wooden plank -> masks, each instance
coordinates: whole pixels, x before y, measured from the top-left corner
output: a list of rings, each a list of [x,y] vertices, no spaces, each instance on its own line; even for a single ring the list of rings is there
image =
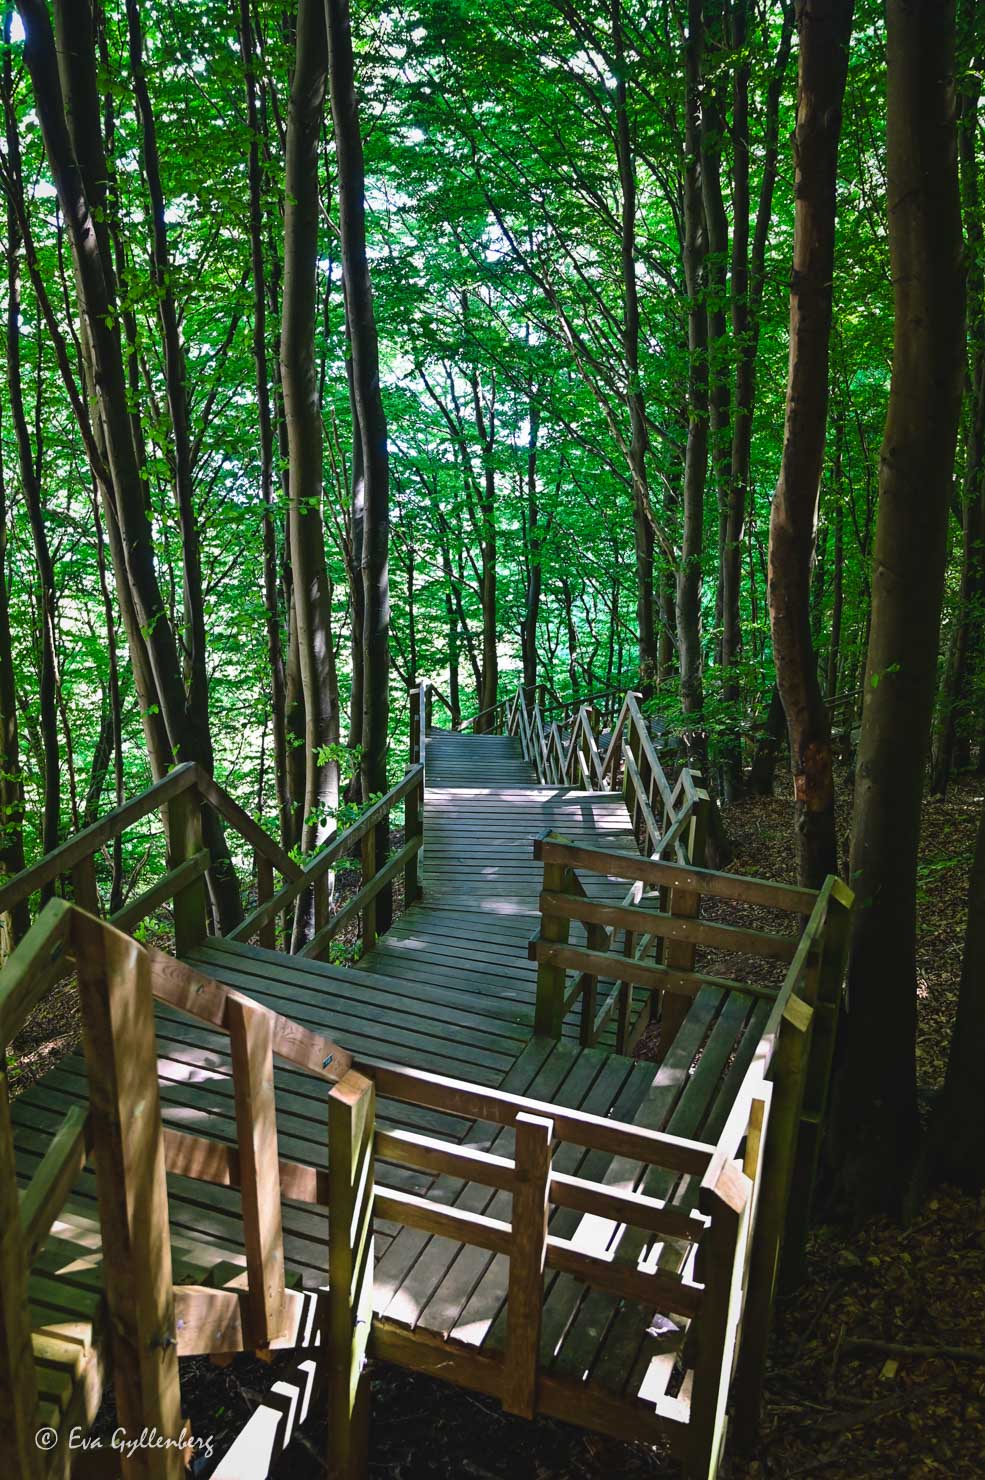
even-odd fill
[[[77,834],[33,865],[19,873],[0,887],[0,913],[5,913],[46,883],[70,871],[79,860],[96,852],[106,843],[137,821],[161,807],[175,796],[199,783],[199,767],[190,761],[175,768],[161,780]]]
[[[702,1176],[710,1160],[711,1148],[697,1142],[628,1125],[620,1125],[598,1116],[488,1089],[476,1090],[476,1086],[422,1071],[362,1059],[355,1066],[375,1079],[378,1093],[462,1115],[503,1124],[513,1124],[518,1111],[553,1118],[556,1137],[619,1155],[631,1155],[643,1162]]]
[[[376,1203],[380,1215],[410,1228],[445,1237],[497,1253],[508,1253],[511,1248],[511,1229],[508,1223],[459,1208],[442,1206],[428,1199],[394,1189],[384,1190],[378,1187],[376,1191]]]
[[[182,893],[187,886],[202,878],[210,866],[210,854],[208,849],[203,848],[192,857],[168,872],[155,884],[129,902],[109,917],[109,923],[125,933],[130,933],[134,926],[146,918],[162,904]]]
[[[692,1329],[696,1342],[689,1422],[690,1462],[695,1474],[714,1476],[717,1472],[725,1432],[726,1406],[741,1303],[742,1258],[748,1230],[750,1190],[749,1180],[730,1162],[722,1168],[714,1184],[702,1190],[701,1207],[711,1220],[702,1248],[703,1260],[704,1296],[700,1318]]]
[[[520,1114],[515,1124],[515,1174],[509,1271],[507,1330],[502,1401],[505,1410],[530,1419],[535,1414],[544,1270],[547,1253],[547,1233],[553,1123],[545,1117]]]
[[[283,1331],[285,1275],[273,1059],[273,1026],[271,1017],[260,1008],[233,1001],[227,1007],[233,1074],[243,1224],[249,1282],[248,1337],[253,1348],[265,1348]]]
[[[352,1072],[331,1091],[329,1098],[329,1174],[332,1215],[329,1230],[329,1287],[324,1362],[331,1420],[328,1431],[327,1467],[330,1480],[363,1480],[368,1462],[369,1378],[364,1367],[373,1312],[374,1255],[373,1232],[374,1200],[373,1149],[376,1092],[371,1082]]]
[[[153,994],[180,1011],[227,1031],[227,1014],[230,1001],[238,1000],[271,1016],[273,1049],[276,1055],[332,1082],[337,1082],[351,1068],[351,1056],[329,1038],[305,1029],[290,1019],[244,997],[233,989],[201,975],[182,963],[149,946],[145,950]]]
[[[42,1474],[41,1455],[34,1438],[37,1428],[38,1383],[31,1342],[31,1325],[26,1303],[29,1266],[22,1227],[8,1092],[5,1052],[0,1067],[0,1391],[4,1396],[4,1414],[0,1429],[0,1458],[5,1476],[36,1480]]]
[[[587,1253],[571,1241],[549,1236],[546,1261],[550,1267],[573,1276],[594,1288],[627,1300],[640,1302],[651,1311],[656,1308],[680,1315],[692,1316],[700,1309],[702,1294],[700,1287],[686,1283],[678,1276],[657,1270],[636,1268],[628,1263]]]
[[[565,1014],[565,995],[566,973],[563,966],[546,960],[538,961],[534,1032],[560,1038]],[[545,892],[563,894],[567,887],[571,871],[564,866],[546,861],[543,870],[543,888]],[[540,928],[546,940],[556,943],[566,943],[569,937],[569,922],[558,917],[544,919]]]
[[[200,853],[203,848],[202,817],[202,801],[198,789],[182,791],[168,802],[168,862],[172,870]],[[173,903],[176,954],[182,955],[191,950],[205,938],[207,929],[205,882],[199,874],[175,893]]]
[[[28,1268],[32,1264],[46,1241],[54,1221],[86,1161],[86,1138],[88,1130],[88,1114],[80,1105],[70,1108],[47,1149],[37,1172],[20,1197],[20,1219]]]
[[[120,1422],[133,1435],[153,1426],[164,1436],[177,1437],[182,1421],[178,1374],[167,1197],[156,1064],[153,1007],[147,957],[137,943],[83,914],[76,914],[73,927],[91,1101],[91,1119],[106,1280],[106,1296],[112,1330],[115,1389]],[[180,1480],[185,1465],[178,1447],[146,1452],[141,1458],[145,1475]]]
[[[514,1162],[508,1158],[443,1142],[432,1136],[424,1136],[408,1131],[376,1130],[376,1154],[379,1159],[425,1170],[431,1173],[465,1177],[483,1185],[511,1191],[514,1184]]]
[[[18,1033],[35,1005],[65,972],[70,947],[70,934],[73,911],[72,905],[60,899],[51,899],[4,963],[0,981],[0,1046],[4,1049]]]
[[[541,938],[535,938],[529,945],[535,959],[558,966],[569,967],[609,978],[615,977],[653,991],[679,994],[687,998],[694,998],[703,987],[712,986],[722,991],[746,997],[776,999],[779,989],[733,979],[714,976],[610,955],[575,946],[559,946]]]
[[[545,915],[559,915],[570,920],[595,923],[614,929],[625,929],[695,946],[700,945],[789,963],[794,956],[799,937],[774,933],[702,920],[677,914],[670,916],[640,907],[602,903],[591,900],[586,896],[574,896],[566,894],[542,893],[539,898],[540,912]]]
[[[639,879],[654,886],[678,884],[683,888],[716,897],[762,905],[799,914],[808,914],[818,898],[814,891],[731,874],[723,874],[697,868],[688,868],[658,860],[632,856],[611,850],[569,845],[546,840],[535,842],[535,855],[540,861],[564,864],[624,879]]]

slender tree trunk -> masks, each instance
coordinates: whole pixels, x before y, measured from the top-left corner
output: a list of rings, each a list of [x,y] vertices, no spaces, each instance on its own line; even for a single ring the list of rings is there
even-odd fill
[[[180,333],[166,223],[166,208],[155,121],[145,74],[141,22],[137,0],[126,0],[129,59],[141,132],[142,157],[151,203],[151,275],[157,298],[163,350],[164,374],[174,459],[174,476],[181,540],[183,587],[183,670],[186,675],[183,738],[183,746],[212,775],[214,759],[210,727],[205,606],[201,564],[200,538],[195,511],[186,361]],[[218,815],[210,807],[203,811],[203,839],[213,858],[208,878],[214,912],[223,935],[242,917],[239,887]]]
[[[521,650],[525,702],[531,706],[535,703],[538,674],[537,631],[543,582],[543,554],[544,530],[538,498],[537,458],[540,417],[538,407],[531,396],[528,403],[529,436],[527,451],[525,484],[526,504],[526,527],[525,556],[527,565],[524,610],[520,626]]]
[[[931,772],[931,791],[938,795],[945,794],[954,760],[962,702],[968,686],[968,674],[976,630],[980,628],[985,590],[985,273],[981,262],[985,245],[976,143],[981,85],[975,66],[963,70],[958,122],[958,146],[968,264],[968,322],[970,400],[962,496],[963,537],[960,587],[939,702]],[[974,8],[966,4],[963,20],[970,36]]]
[[[301,847],[306,854],[318,849],[334,829],[339,796],[338,755],[325,752],[339,743],[339,722],[331,620],[331,596],[326,564],[322,512],[323,442],[315,352],[316,283],[319,215],[318,169],[327,67],[324,0],[301,0],[298,6],[296,56],[288,122],[284,224],[284,278],[280,357],[290,472],[289,528],[297,653],[305,711],[304,750],[305,778]],[[300,900],[295,925],[295,946],[311,932],[310,900]]]
[[[47,8],[40,0],[17,0],[26,32],[25,54],[48,159],[71,244],[82,324],[80,337],[88,360],[86,376],[99,424],[98,441],[104,453],[106,482],[101,481],[122,612],[132,653],[145,660],[166,729],[169,749],[179,761],[192,760],[211,766],[211,746],[200,715],[189,715],[177,644],[158,583],[152,532],[129,411],[114,267],[106,223],[106,184],[109,173],[102,149],[92,14],[89,4],[55,0],[59,40],[57,49]],[[205,808],[205,839],[213,856],[210,877],[214,897],[224,903],[219,927],[226,932],[241,915],[238,890],[218,818]]]
[[[810,622],[810,575],[825,436],[835,234],[836,167],[854,0],[799,0],[797,18],[800,41],[797,124],[795,137],[796,199],[790,305],[790,345],[783,450],[779,480],[771,511],[769,558],[769,601],[777,681],[787,720],[793,776],[800,881],[818,888],[827,874],[838,871],[830,726],[820,690]]]
[[[957,1013],[954,1023],[944,1087],[931,1119],[929,1145],[931,1170],[936,1179],[950,1182],[979,1193],[985,1185],[985,1075],[981,1072],[985,1054],[985,806],[981,814],[969,884],[968,910]]]
[[[23,839],[24,794],[21,770],[14,661],[10,617],[7,561],[8,521],[6,476],[0,443],[0,876],[6,880],[20,872],[25,866]],[[0,917],[0,959],[4,958],[26,932],[30,924],[29,902],[25,899],[13,910]]]
[[[837,501],[834,511],[834,539],[832,585],[833,592],[826,681],[826,697],[829,701],[837,696],[844,598],[843,510],[841,503]],[[836,497],[840,498],[840,489],[836,489]]]
[[[250,239],[254,313],[253,338],[261,467],[261,495],[263,507],[263,586],[270,684],[274,770],[282,846],[289,848],[293,841],[290,792],[287,765],[287,741],[285,687],[277,565],[277,528],[274,493],[274,432],[269,383],[266,323],[266,293],[262,175],[260,152],[260,121],[257,103],[256,58],[249,0],[239,0],[240,47],[243,59],[247,125],[250,136],[248,159]]]
[[[700,99],[703,20],[701,0],[689,0],[685,61],[686,83],[686,156],[684,180],[684,210],[685,224],[684,265],[688,302],[689,385],[688,402],[688,428],[684,470],[683,515],[676,602],[681,703],[685,716],[700,716],[703,708],[703,691],[700,624],[701,565],[708,450],[708,397],[707,318],[705,303],[705,231],[702,205]]]
[[[851,862],[856,908],[849,973],[849,1010],[834,1104],[838,1191],[856,1213],[899,1209],[917,1130],[916,1083],[916,875],[922,790],[930,733],[964,355],[964,276],[953,93],[955,5],[934,0],[888,0],[887,138],[889,237],[895,308],[893,372],[880,464],[879,509],[873,562],[872,611],[856,781]]]
[[[21,308],[19,274],[19,231],[15,212],[8,201],[7,290],[7,385],[17,445],[21,486],[30,526],[38,577],[38,615],[40,648],[39,721],[44,758],[41,833],[42,853],[51,852],[58,844],[60,816],[61,768],[58,728],[55,640],[56,599],[54,571],[48,538],[42,487],[42,448],[32,444],[23,397],[21,351]],[[11,110],[7,110],[7,148],[10,155]],[[42,889],[42,900],[52,897],[52,885]],[[5,72],[9,66],[9,54],[4,57]],[[38,395],[42,392],[39,376]]]
[[[353,392],[361,441],[365,489],[361,563],[363,578],[363,669],[362,772],[364,798],[387,791],[387,768],[390,664],[389,653],[390,596],[389,589],[389,470],[386,424],[380,386],[378,343],[366,246],[364,162],[355,84],[350,18],[347,0],[325,0],[332,114],[339,182],[339,214],[343,280],[351,343]],[[381,932],[389,927],[393,898],[388,888],[378,899],[377,920]],[[377,828],[376,855],[380,863],[388,856],[388,827]]]
[[[628,459],[633,488],[633,510],[636,565],[639,665],[638,686],[646,698],[653,692],[659,668],[655,615],[654,558],[654,534],[650,517],[650,496],[647,465],[649,437],[640,369],[640,314],[636,264],[637,181],[628,107],[627,72],[620,0],[611,0],[611,25],[615,72],[615,140],[621,199],[620,234],[620,265],[623,299],[622,349],[625,363],[630,431]]]

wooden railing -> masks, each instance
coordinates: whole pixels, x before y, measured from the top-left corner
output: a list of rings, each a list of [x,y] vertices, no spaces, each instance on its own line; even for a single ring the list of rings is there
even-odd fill
[[[703,1328],[692,1401],[714,1409],[728,1383],[716,1354],[728,1332],[737,1270],[746,1259],[750,1222],[744,1214],[759,1178],[759,1156],[748,1187],[732,1163],[745,1131],[734,1114],[727,1129],[734,1143],[713,1146],[433,1074],[352,1057],[345,1049],[61,900],[52,900],[12,955],[0,980],[0,1041],[6,1046],[68,958],[78,973],[91,1108],[69,1113],[27,1187],[18,1193],[9,1110],[0,1098],[0,1209],[4,1214],[0,1292],[0,1392],[13,1423],[0,1434],[0,1454],[15,1475],[38,1476],[41,1457],[34,1443],[38,1397],[27,1293],[28,1272],[89,1155],[96,1167],[103,1275],[119,1422],[132,1434],[154,1425],[165,1436],[181,1427],[178,1357],[311,1344],[319,1327],[308,1295],[287,1286],[280,1199],[331,1207],[325,1316],[329,1338],[319,1349],[340,1473],[355,1475],[366,1437],[366,1350],[432,1371],[434,1334],[413,1332],[373,1316],[373,1222],[376,1217],[503,1256],[509,1261],[505,1345],[496,1353],[446,1351],[446,1376],[497,1395],[509,1411],[528,1416],[541,1411],[581,1423],[577,1385],[543,1373],[539,1355],[545,1267],[600,1290]],[[156,998],[230,1036],[237,1137],[235,1146],[161,1125],[152,999]],[[223,1287],[173,1284],[165,1172],[239,1189],[246,1251],[246,1281]],[[328,1167],[288,1161],[279,1156],[273,1085],[274,1057],[329,1083]],[[554,1170],[552,1147],[565,1143],[639,1163],[702,1190],[701,1211]],[[434,1137],[375,1125],[375,1095],[513,1130],[514,1154],[506,1157]],[[678,1250],[679,1268],[637,1266],[548,1232],[550,1208],[568,1208]],[[508,1219],[378,1183],[375,1162],[452,1175],[511,1196]],[[681,1444],[683,1409],[673,1404],[653,1421]],[[183,1471],[180,1453],[163,1451],[154,1473],[175,1480]],[[696,1278],[694,1254],[700,1245],[709,1248]]]
[[[700,777],[686,764],[672,782],[660,760],[636,693],[625,693],[617,707],[612,703],[617,691],[607,690],[588,697],[605,703],[604,710],[588,700],[560,701],[546,710],[539,698],[531,705],[521,685],[510,701],[504,700],[467,723],[483,718],[485,730],[518,736],[524,758],[534,767],[540,784],[579,787],[586,790],[611,791],[622,789],[641,851],[650,856],[703,866],[711,803]],[[548,720],[547,713],[558,713],[562,718]]]
[[[290,949],[289,909],[309,890],[314,898],[314,934],[302,945],[301,954],[319,958],[346,924],[360,916],[362,949],[370,950],[377,936],[378,900],[403,870],[406,901],[413,902],[421,893],[418,855],[423,842],[423,764],[410,765],[403,779],[344,830],[336,832],[308,863],[297,863],[215,780],[194,763],[179,766],[159,781],[0,886],[0,914],[12,910],[47,885],[55,884],[90,914],[103,913],[97,883],[97,858],[108,843],[147,818],[161,820],[166,841],[168,868],[160,878],[110,916],[107,922],[128,933],[168,904],[172,906],[174,946],[180,956],[195,948],[208,934],[209,921],[205,879],[212,860],[202,838],[202,807],[209,804],[253,851],[256,904],[227,935],[232,939]],[[358,851],[361,874],[359,890],[333,910],[327,882],[338,863]],[[405,841],[390,858],[377,858],[378,827],[402,802],[405,815]]]

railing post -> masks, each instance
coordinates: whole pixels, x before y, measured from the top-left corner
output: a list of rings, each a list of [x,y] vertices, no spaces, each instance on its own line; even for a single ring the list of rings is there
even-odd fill
[[[135,941],[83,914],[75,914],[73,927],[90,1095],[105,1291],[112,1337],[114,1386],[120,1423],[132,1436],[155,1427],[161,1437],[176,1439],[182,1427],[177,1354],[168,1204],[159,1095],[153,1001],[147,955]],[[141,1452],[123,1464],[124,1475],[180,1480],[185,1471],[182,1451],[176,1446]]]
[[[241,1203],[248,1274],[248,1345],[255,1349],[267,1348],[283,1331],[285,1308],[285,1282],[271,1019],[268,1014],[233,997],[228,1004],[228,1025],[230,1034],[237,1137],[240,1162]]]
[[[273,896],[273,867],[271,862],[258,848],[254,852],[257,883],[257,906],[265,905]],[[258,935],[259,945],[269,949],[276,949],[276,921],[272,918],[261,926]]]
[[[100,904],[96,879],[94,855],[90,854],[78,861],[72,869],[72,889],[74,901],[80,908],[97,917],[100,912]]]
[[[853,894],[841,880],[834,881],[829,895],[824,930],[819,944],[820,958],[814,973],[816,995],[804,994],[815,1009],[806,1067],[795,1157],[784,1240],[783,1285],[789,1289],[799,1284],[803,1275],[804,1248],[810,1223],[812,1199],[828,1097],[831,1068],[850,943]]]
[[[0,1066],[0,1408],[4,1414],[0,1430],[0,1465],[5,1476],[35,1480],[42,1473],[41,1454],[36,1443],[38,1390],[36,1369],[33,1355],[27,1293],[29,1271],[21,1225],[19,1197],[7,1085],[6,1043],[0,1043],[4,1058]]]
[[[421,698],[421,685],[417,685],[410,688],[408,692],[409,704],[409,761],[411,765],[418,763],[421,755],[421,731],[422,721]]]
[[[504,1357],[502,1403],[505,1410],[531,1420],[535,1413],[543,1296],[543,1275],[546,1261],[553,1120],[520,1112],[515,1121],[515,1175],[512,1206],[512,1237],[510,1254],[506,1337]]]
[[[738,1452],[749,1452],[756,1441],[774,1294],[789,1199],[813,1014],[811,1007],[793,995],[784,1009],[771,1070],[773,1089],[765,1146],[762,1155],[756,1223],[749,1266],[742,1335],[736,1374],[736,1403],[732,1430]]]
[[[424,701],[422,721],[423,735],[425,739],[432,729],[433,709],[433,690],[431,684],[425,681],[422,685],[424,693]]]
[[[414,787],[404,799],[405,819],[404,832],[406,845],[418,838],[423,838],[424,789],[422,777],[420,785]],[[423,890],[421,886],[421,852],[419,849],[406,863],[404,871],[404,907],[408,907],[423,896]]]
[[[365,887],[375,877],[377,870],[377,828],[373,827],[365,834],[360,843],[361,869],[361,887]],[[377,936],[377,903],[380,896],[376,896],[365,904],[362,911],[362,955],[366,954],[373,949]]]
[[[741,1290],[744,1261],[741,1256],[747,1229],[751,1193],[750,1182],[731,1160],[724,1165],[714,1187],[701,1188],[700,1209],[711,1218],[700,1245],[700,1274],[705,1286],[702,1303],[692,1328],[695,1339],[694,1375],[689,1418],[689,1477],[715,1477],[725,1435],[726,1411],[741,1304]]]
[[[373,1312],[374,1243],[373,1236],[375,1093],[373,1082],[352,1070],[329,1093],[329,1288],[327,1304],[327,1340],[324,1347],[329,1405],[327,1468],[330,1480],[364,1480],[367,1462],[370,1389],[365,1363]]]
[[[174,868],[200,852],[203,847],[202,816],[202,800],[196,787],[187,787],[168,802],[168,836],[169,868]],[[207,933],[205,881],[203,876],[199,876],[174,896],[175,954],[180,957],[194,950],[204,940]]]
[[[541,960],[538,964],[534,1032],[538,1035],[543,1034],[557,1039],[561,1037],[565,1011],[564,1004],[566,980],[566,969]],[[541,918],[540,934],[543,940],[553,943],[567,944],[569,938],[570,922],[566,919],[548,915]],[[545,893],[566,891],[568,870],[563,864],[544,862],[542,888]],[[535,860],[541,857],[541,839],[536,839],[534,845]]]

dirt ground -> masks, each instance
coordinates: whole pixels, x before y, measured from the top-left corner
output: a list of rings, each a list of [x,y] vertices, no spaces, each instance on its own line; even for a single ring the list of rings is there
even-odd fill
[[[856,1232],[821,1226],[809,1241],[806,1284],[778,1308],[768,1367],[759,1447],[751,1461],[727,1458],[723,1474],[731,1480],[820,1476],[830,1480],[925,1477],[974,1480],[985,1475],[985,1346],[980,1333],[985,1304],[985,1199],[975,1199],[946,1188],[935,1191],[908,1228],[874,1220]],[[675,1480],[678,1467],[656,1449],[612,1442],[544,1419],[531,1424],[504,1415],[494,1402],[382,1364],[374,1364],[371,1476],[383,1480]],[[922,1087],[931,1092],[942,1080],[959,976],[968,872],[984,782],[961,782],[945,801],[927,801],[920,871],[918,1064]],[[215,1458],[196,1462],[193,1473],[204,1480],[280,1368],[241,1357],[223,1369],[199,1359],[182,1363],[183,1395],[195,1433],[214,1435]],[[791,879],[790,804],[780,797],[739,803],[728,810],[736,873]],[[47,1019],[31,1025],[35,1042],[24,1044],[18,1070],[24,1081],[37,1077],[76,1040],[70,994],[53,998]],[[280,1480],[314,1480],[324,1474],[325,1424],[314,1419],[298,1434],[276,1472]],[[843,802],[842,835],[847,838],[848,804]],[[111,1405],[100,1420],[111,1425]]]

